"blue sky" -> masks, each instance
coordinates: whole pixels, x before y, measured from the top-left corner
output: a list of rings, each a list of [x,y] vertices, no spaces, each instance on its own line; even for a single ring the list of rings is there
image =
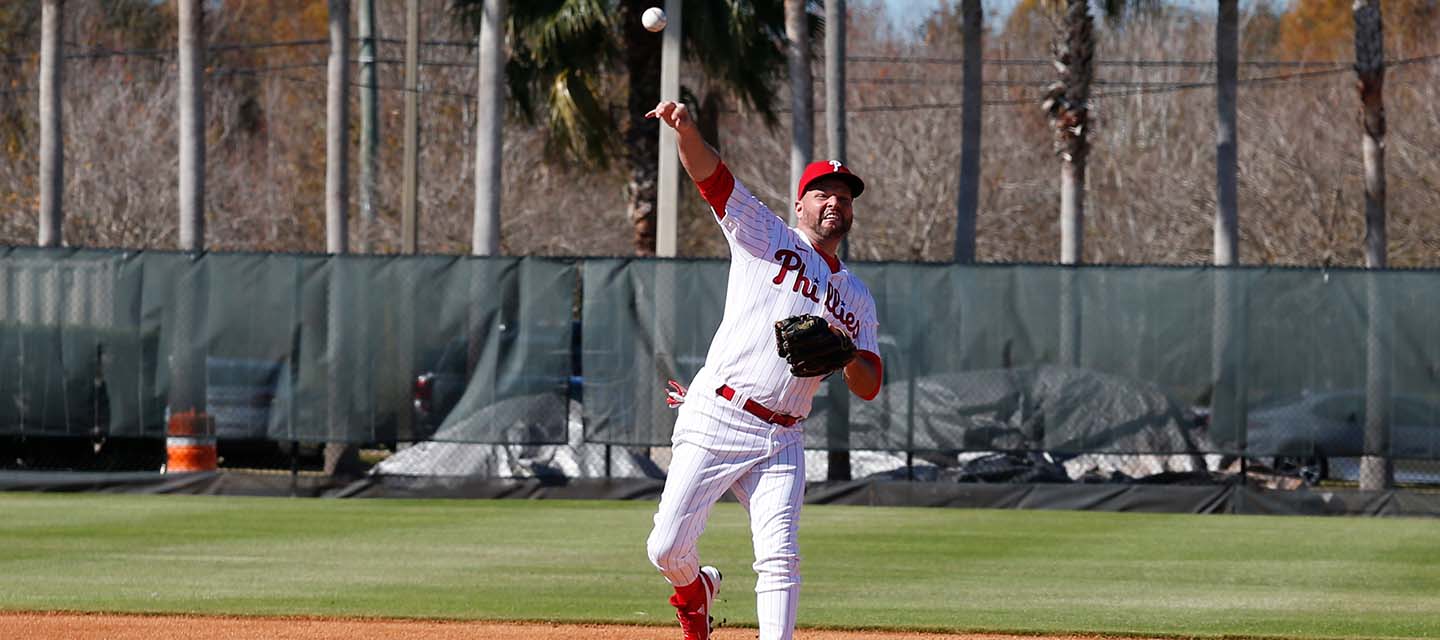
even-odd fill
[[[883,0],[896,27],[903,31],[908,31],[919,26],[937,7],[956,0]],[[988,21],[1002,21],[1020,0],[982,0],[987,16]],[[1215,8],[1215,0],[1167,0],[1167,4],[1187,7],[1199,11],[1213,12]],[[1241,7],[1251,3],[1247,0],[1240,0]],[[1288,1],[1282,0],[1275,4],[1284,5]]]

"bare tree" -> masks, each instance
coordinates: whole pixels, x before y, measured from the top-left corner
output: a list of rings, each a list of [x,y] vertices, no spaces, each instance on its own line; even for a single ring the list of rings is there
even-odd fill
[[[45,0],[42,9],[41,68],[40,77],[40,119],[41,123],[40,142],[40,219],[38,245],[48,247],[62,246],[63,242],[64,153],[62,124],[63,98],[63,43],[60,35],[64,5],[63,0]]]
[[[806,0],[784,0],[786,31],[788,42],[788,63],[792,102],[792,119],[790,165],[790,184],[795,186],[813,155],[813,81],[811,70],[811,53]],[[795,223],[794,206],[788,206],[783,210],[788,211],[791,224]]]
[[[1383,90],[1385,71],[1382,16],[1379,0],[1356,0],[1353,9],[1357,88],[1362,105],[1365,232],[1365,262],[1368,269],[1384,269],[1387,265],[1385,151],[1384,140],[1386,125]],[[1391,485],[1394,469],[1389,456],[1390,358],[1387,350],[1388,310],[1380,281],[1372,279],[1368,290],[1367,372],[1364,450],[1366,454],[1361,461],[1360,484],[1362,489],[1382,489]]]
[[[849,248],[852,259],[952,261],[958,183],[925,168],[960,166],[955,111],[925,104],[962,104],[963,66],[922,63],[924,57],[962,58],[961,11],[952,12],[953,37],[917,39],[897,31],[878,4],[849,2],[847,48],[849,57],[910,57],[896,62],[850,63],[846,160],[863,168],[869,187],[865,201],[885,204],[883,215],[860,212]],[[205,247],[219,250],[325,252],[325,144],[314,128],[326,118],[325,67],[237,75],[231,68],[274,67],[309,60],[325,46],[214,53],[206,76]],[[1087,157],[1083,254],[1087,263],[1212,264],[1217,203],[1214,90],[1133,90],[1125,86],[1095,86],[1090,96],[1089,142],[1107,151]],[[1237,205],[1247,214],[1237,250],[1250,264],[1364,266],[1363,176],[1353,128],[1314,125],[1354,120],[1355,76],[1326,74],[1266,82],[1241,80],[1235,121],[1247,134],[1237,151]],[[176,186],[178,81],[173,57],[146,55],[66,60],[64,241],[73,245],[153,249],[177,247],[179,213]],[[1044,67],[986,66],[984,123],[975,256],[984,261],[1055,261],[1059,194],[1046,115],[1022,105],[1054,74]],[[634,252],[631,226],[600,216],[577,217],[556,229],[553,210],[625,210],[626,168],[584,169],[546,159],[544,128],[512,120],[505,125],[502,250],[509,254],[616,255]],[[1440,255],[1440,155],[1440,88],[1433,64],[1391,65],[1385,69],[1385,102],[1398,134],[1385,137],[1387,265],[1402,267],[1435,266]],[[421,252],[469,254],[473,224],[475,136],[474,65],[427,68],[420,107],[427,126],[418,165],[425,180],[416,197],[426,216]],[[40,102],[33,93],[0,93],[0,234],[7,245],[35,244],[38,234]],[[726,131],[726,158],[758,196],[785,210],[794,196],[788,174],[744,169],[788,164],[789,138],[766,129],[764,119],[738,102],[724,109],[702,108]],[[1117,58],[1198,60],[1215,56],[1217,22],[1162,8],[1158,13],[1137,12],[1119,29],[1096,25]],[[398,253],[403,241],[403,93],[396,90],[394,108],[380,111],[373,251]],[[102,3],[65,2],[65,48],[156,48],[155,42],[117,30]],[[1043,13],[1031,12],[1029,33],[1010,25],[985,34],[986,58],[1035,58],[1048,53],[1038,31],[1053,26]],[[682,190],[679,235],[686,255],[723,255],[726,246],[710,232],[704,202],[691,190]],[[1112,83],[1213,84],[1214,71],[1202,67],[1106,66],[1100,75]],[[1269,47],[1277,19],[1259,4],[1241,2],[1240,45],[1245,57],[1284,57]],[[254,40],[245,12],[210,10],[204,17],[206,38],[216,43]],[[376,3],[378,36],[403,38],[407,2]],[[418,40],[469,40],[475,32],[437,18],[420,22]],[[302,34],[309,19],[279,8],[264,23]],[[379,65],[376,70],[379,87],[404,87],[403,65]],[[41,3],[33,2],[34,29],[11,43],[40,42]],[[430,15],[443,15],[448,0],[415,0]],[[466,57],[458,50],[434,47],[430,53],[457,64]],[[12,67],[25,77],[39,78],[38,63],[27,60]],[[173,43],[174,15],[160,21],[162,37]],[[1254,76],[1286,75],[1284,70],[1253,69]],[[113,127],[114,113],[126,113],[126,128]],[[1426,27],[1440,34],[1440,13]]]

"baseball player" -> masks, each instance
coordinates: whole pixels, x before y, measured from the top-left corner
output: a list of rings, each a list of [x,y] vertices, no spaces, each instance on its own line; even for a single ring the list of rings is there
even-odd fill
[[[688,388],[671,381],[671,406],[680,406],[672,442],[672,462],[647,546],[649,558],[676,590],[671,600],[687,640],[709,640],[711,628],[710,608],[722,578],[717,568],[700,565],[696,544],[715,502],[729,489],[748,512],[752,530],[760,640],[792,640],[800,583],[797,533],[805,480],[802,430],[816,390],[827,375],[841,370],[850,391],[868,401],[879,393],[883,368],[878,351],[875,303],[866,286],[834,256],[853,222],[852,200],[863,192],[864,182],[839,161],[810,163],[801,177],[794,206],[799,226],[791,228],[739,183],[714,149],[704,142],[685,104],[662,100],[645,118],[658,118],[676,131],[680,161],[710,206],[730,248],[731,258],[724,315],[703,366]]]

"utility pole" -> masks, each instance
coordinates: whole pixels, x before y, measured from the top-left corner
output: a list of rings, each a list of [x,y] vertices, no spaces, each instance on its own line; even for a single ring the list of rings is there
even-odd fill
[[[478,78],[476,136],[476,197],[472,236],[472,255],[496,255],[500,254],[501,224],[500,210],[502,183],[503,121],[505,103],[504,82],[505,53],[504,36],[505,15],[508,9],[506,0],[485,0],[477,48],[478,66]]]
[[[60,34],[63,17],[63,0],[45,0],[42,9],[42,23],[40,85],[40,199],[38,246],[57,247],[63,245],[63,206],[64,160],[62,118],[63,103],[62,96],[63,43]]]
[[[403,165],[404,181],[402,199],[402,252],[408,254],[416,254],[418,249],[418,95],[419,4],[417,0],[406,0],[405,92],[403,146],[404,160]]]
[[[362,89],[361,96],[361,159],[360,220],[361,224],[360,251],[365,254],[371,252],[371,241],[376,215],[374,200],[376,185],[376,170],[379,129],[374,0],[358,0],[359,10],[358,22],[361,45],[359,57]]]

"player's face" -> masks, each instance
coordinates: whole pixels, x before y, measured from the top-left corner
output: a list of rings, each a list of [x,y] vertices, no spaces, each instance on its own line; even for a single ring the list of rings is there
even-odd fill
[[[851,189],[847,183],[837,178],[824,178],[811,184],[797,205],[797,217],[800,224],[820,238],[825,239],[845,236],[853,225],[853,198]]]

